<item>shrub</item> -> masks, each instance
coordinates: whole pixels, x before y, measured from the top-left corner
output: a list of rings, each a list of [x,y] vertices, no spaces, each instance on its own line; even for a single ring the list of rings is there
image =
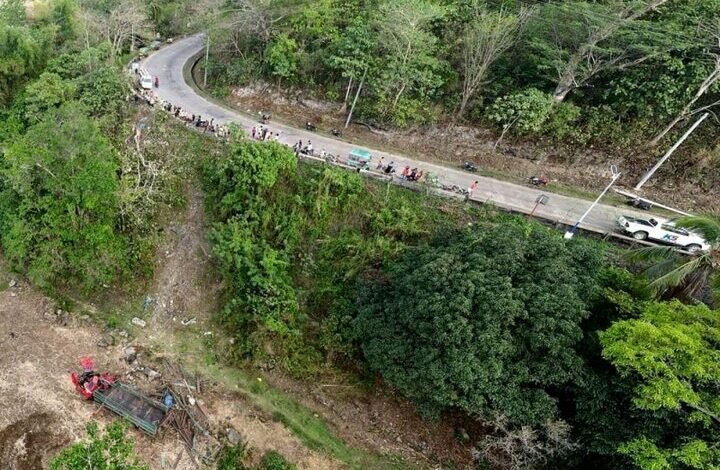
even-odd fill
[[[539,133],[550,115],[553,97],[534,88],[528,88],[496,99],[490,107],[487,116],[489,120],[508,128],[512,128],[521,134]]]
[[[86,429],[89,439],[75,444],[61,451],[50,463],[50,470],[150,470],[149,466],[141,465],[134,453],[134,441],[125,435],[127,425],[122,421],[116,421],[107,426],[104,433],[100,432],[97,423],[91,422],[87,424]]]

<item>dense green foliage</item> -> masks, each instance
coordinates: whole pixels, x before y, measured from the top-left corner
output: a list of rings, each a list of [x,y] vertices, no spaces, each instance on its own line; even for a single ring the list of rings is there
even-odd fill
[[[126,105],[130,88],[116,57],[129,45],[129,36],[111,45],[106,35],[91,29],[107,20],[107,34],[125,26],[112,23],[112,16],[87,17],[74,0],[54,0],[35,7],[32,18],[26,18],[23,2],[9,1],[0,6],[0,100],[8,106],[0,106],[0,246],[14,269],[26,273],[34,284],[47,290],[64,287],[81,289],[88,292],[135,275],[141,277],[151,273],[156,218],[163,207],[182,202],[181,177],[191,165],[190,158],[203,145],[205,152],[211,147],[188,134],[179,135],[164,117],[142,119],[144,129],[137,146],[132,140],[136,110]],[[104,7],[98,2],[92,5],[95,14]]]
[[[665,448],[694,439],[707,442],[712,432],[673,409],[644,409],[636,401],[640,378],[604,353],[598,332],[645,316],[653,290],[642,277],[606,265],[611,259],[597,242],[577,240],[567,245],[555,232],[522,219],[501,216],[361,180],[357,175],[333,168],[297,163],[292,153],[278,144],[241,141],[230,145],[224,157],[207,160],[204,173],[209,207],[214,221],[211,237],[228,292],[221,317],[234,337],[234,358],[248,358],[263,366],[277,364],[294,374],[320,373],[324,360],[380,373],[386,382],[416,402],[421,409],[436,416],[448,408],[491,421],[499,433],[478,443],[485,461],[551,462],[564,468],[636,468],[650,453],[650,443],[667,459],[689,459],[690,448]],[[497,458],[498,448],[513,455],[512,459]]]
[[[137,459],[134,455],[134,441],[125,435],[127,425],[122,421],[116,421],[107,426],[104,432],[99,431],[97,423],[89,422],[87,426],[88,440],[74,444],[60,452],[50,463],[51,470],[149,470],[148,466],[139,464]]]
[[[488,416],[498,412],[516,422],[538,424],[557,416],[556,399],[547,391],[580,381],[582,362],[574,348],[582,337],[581,322],[589,316],[586,301],[598,287],[595,278],[602,262],[601,252],[591,245],[575,244],[567,245],[553,232],[538,226],[522,224],[472,228],[458,234],[447,234],[430,245],[410,249],[382,275],[372,276],[378,280],[366,286],[359,301],[360,312],[356,320],[356,336],[371,367],[381,373],[388,382],[428,409],[460,408],[470,414]]]
[[[318,348],[338,352],[348,348],[336,335],[348,324],[342,311],[353,298],[349,293],[356,277],[367,265],[398,253],[404,241],[416,238],[424,232],[421,226],[429,223],[434,214],[425,212],[426,202],[414,207],[421,197],[404,195],[386,199],[385,191],[371,193],[358,175],[330,167],[298,166],[292,151],[276,143],[268,144],[241,142],[230,146],[228,154],[207,162],[205,173],[205,183],[215,223],[211,232],[215,252],[228,287],[228,301],[223,311],[223,319],[235,330],[238,353],[242,356],[273,356],[284,361],[286,366],[299,372],[319,364]],[[331,320],[325,319],[329,310],[334,311]],[[377,209],[384,199],[389,205]],[[299,283],[308,288],[297,289]]]
[[[351,95],[365,77],[356,117],[374,123],[404,125],[433,122],[459,113],[469,120],[503,129],[513,111],[533,114],[521,117],[526,124],[514,126],[510,133],[540,135],[576,143],[625,144],[653,137],[678,117],[685,120],[695,109],[717,102],[720,89],[715,72],[718,66],[713,56],[720,32],[717,22],[720,11],[718,0],[625,0],[536,2],[460,0],[337,0],[307,1],[269,0],[257,9],[250,0],[230,0],[227,11],[216,20],[212,34],[210,81],[220,88],[265,78],[282,87],[297,86],[339,102]]]
[[[634,381],[633,405],[649,413],[662,411],[674,414],[682,421],[682,425],[675,434],[667,434],[660,440],[647,435],[639,435],[620,447],[620,452],[629,455],[638,467],[645,469],[700,469],[715,468],[720,465],[720,454],[716,445],[720,436],[720,405],[717,398],[717,390],[720,385],[720,319],[716,311],[712,311],[703,305],[689,307],[676,301],[669,303],[652,302],[643,306],[639,318],[616,322],[600,336],[603,346],[603,354],[623,375]]]
[[[67,105],[54,112],[48,114],[7,149],[4,156],[4,166],[0,171],[3,187],[0,197],[2,202],[1,219],[2,244],[6,256],[19,267],[27,267],[29,279],[41,287],[49,287],[61,280],[76,280],[88,288],[100,283],[107,283],[126,268],[127,243],[124,237],[114,229],[119,205],[118,198],[117,159],[111,146],[92,120],[84,115],[84,110],[76,105]]]

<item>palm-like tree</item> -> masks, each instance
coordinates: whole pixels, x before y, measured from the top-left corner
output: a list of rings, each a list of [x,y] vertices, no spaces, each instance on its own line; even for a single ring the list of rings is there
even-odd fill
[[[710,294],[716,301],[720,299],[720,213],[697,216],[688,216],[676,220],[675,225],[695,232],[701,235],[712,246],[709,250],[687,255],[678,253],[677,249],[672,247],[648,247],[635,250],[631,257],[636,260],[650,261],[654,263],[644,272],[651,280],[650,286],[659,294],[674,292],[696,299],[709,288]]]

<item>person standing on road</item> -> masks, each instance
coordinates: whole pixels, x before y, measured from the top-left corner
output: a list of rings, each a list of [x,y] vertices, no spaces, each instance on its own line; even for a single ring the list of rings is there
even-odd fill
[[[470,199],[471,198],[478,187],[479,183],[476,179],[469,187],[465,199],[466,201]]]
[[[384,163],[384,157],[381,157],[376,167],[376,170],[382,170]]]
[[[252,139],[255,139],[256,135],[256,128],[254,125],[251,130],[251,133]]]

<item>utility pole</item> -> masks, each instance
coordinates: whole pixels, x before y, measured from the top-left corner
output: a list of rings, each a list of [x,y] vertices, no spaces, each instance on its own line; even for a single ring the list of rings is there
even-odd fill
[[[204,77],[204,82],[203,80],[204,85],[202,86],[206,87],[207,85],[208,66],[209,56],[210,35],[208,34],[206,37],[206,52],[205,56]]]
[[[348,127],[351,120],[354,109],[360,93],[362,89],[367,70],[367,66],[363,73],[361,81],[359,85],[356,93],[349,113],[345,124],[345,128],[347,128]]]
[[[651,170],[644,175],[634,188],[636,191],[641,189],[642,187],[672,154],[689,136],[709,115],[709,113],[704,113],[686,132],[666,153],[655,165]]]
[[[577,231],[578,228],[587,216],[614,184],[621,175],[616,165],[611,165],[612,180],[608,185],[575,224],[573,227],[564,234],[564,239],[568,240],[572,238]]]
[[[131,53],[134,52],[135,48],[135,42],[134,27],[134,23],[132,23],[131,26],[131,44],[130,51]]]

